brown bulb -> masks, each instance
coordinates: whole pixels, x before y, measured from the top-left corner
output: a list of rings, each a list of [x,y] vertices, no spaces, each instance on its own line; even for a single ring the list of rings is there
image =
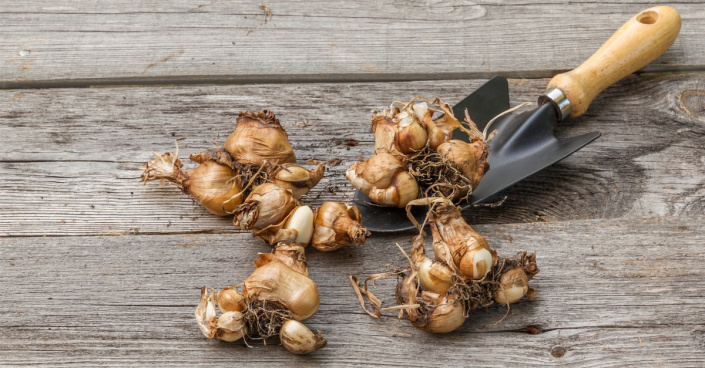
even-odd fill
[[[365,161],[354,163],[346,172],[346,177],[355,188],[367,196],[375,203],[381,205],[397,207],[403,208],[411,201],[417,198],[419,193],[418,185],[413,176],[406,171],[406,167],[398,158],[391,154],[382,152],[374,155]]]
[[[290,191],[271,183],[265,183],[254,188],[245,201],[245,202],[235,207],[233,211],[235,216],[233,222],[237,226],[245,230],[260,230],[272,225],[282,222],[298,204]]]
[[[440,294],[424,291],[419,294],[416,279],[417,272],[412,272],[411,274],[404,277],[397,286],[397,300],[400,304],[413,305],[417,304],[421,307],[415,308],[404,309],[407,317],[414,326],[424,331],[434,333],[446,333],[454,331],[462,326],[466,318],[463,305],[459,298],[454,294]]]
[[[155,154],[156,158],[142,167],[144,171],[142,178],[143,182],[154,180],[167,180],[177,186],[186,194],[190,195],[210,212],[220,216],[227,216],[236,206],[242,202],[241,191],[241,185],[237,171],[226,165],[221,164],[211,160],[206,160],[194,169],[182,170],[183,165],[175,153],[168,152],[162,155]]]
[[[409,112],[408,110],[403,112],[397,117],[398,123],[395,138],[395,144],[399,151],[404,154],[409,154],[420,151],[427,145],[428,135],[426,128],[422,124],[414,112]]]
[[[441,261],[465,279],[479,279],[488,273],[497,261],[496,252],[491,250],[486,240],[469,226],[462,217],[460,210],[447,200],[435,206],[429,220],[433,237],[433,248],[436,260]]]
[[[234,132],[226,139],[224,147],[239,164],[260,165],[265,162],[281,164],[296,162],[295,153],[289,142],[287,134],[272,111],[265,110],[257,113],[246,111],[239,114]]]
[[[288,320],[281,326],[280,333],[280,340],[285,348],[290,352],[296,354],[309,354],[326,346],[327,342],[320,334],[318,336],[312,333],[305,325],[298,321],[294,320]]]
[[[318,163],[315,169],[308,170],[301,166],[296,164],[286,164],[281,166],[272,176],[272,183],[276,184],[284,188],[292,191],[294,198],[299,199],[305,195],[320,181],[324,174],[325,170],[325,165],[322,163]]]
[[[314,215],[314,231],[312,239],[312,246],[323,251],[331,251],[339,248],[347,244],[355,244],[359,246],[365,242],[370,233],[361,223],[362,219],[358,208],[354,206],[349,206],[341,202],[326,202],[317,209]]]
[[[489,147],[487,143],[479,139],[474,139],[472,143],[468,143],[460,140],[450,140],[442,144],[437,148],[437,152],[444,158],[448,160],[460,173],[452,180],[460,185],[460,190],[454,199],[458,199],[463,197],[470,191],[474,190],[480,182],[485,173],[489,170],[490,165],[487,161]]]
[[[246,303],[244,296],[232,287],[228,287],[223,289],[217,293],[216,299],[219,310],[224,313],[231,311],[242,311],[247,308]]]
[[[502,274],[499,281],[500,285],[494,293],[494,300],[498,303],[504,305],[514,303],[520,300],[529,290],[529,286],[528,284],[529,280],[527,274],[520,268],[514,268]]]
[[[244,283],[243,294],[252,302],[262,302],[278,304],[289,310],[292,317],[297,320],[304,320],[314,315],[319,308],[320,300],[316,284],[306,275],[285,264],[281,259],[277,259],[275,252],[275,257],[271,258],[252,273]],[[303,247],[295,246],[301,250],[290,250],[286,253],[282,253],[282,257],[286,256],[292,259],[294,263],[298,262],[303,253]]]

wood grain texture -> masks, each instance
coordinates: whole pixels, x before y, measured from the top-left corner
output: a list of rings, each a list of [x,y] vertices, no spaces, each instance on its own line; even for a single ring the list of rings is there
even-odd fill
[[[174,149],[174,139],[187,137],[179,141],[182,158],[225,140],[240,110],[274,108],[287,130],[300,162],[310,158],[323,160],[339,157],[343,164],[330,168],[307,201],[315,206],[327,200],[351,201],[353,190],[342,173],[359,155],[366,159],[373,150],[369,122],[371,110],[384,108],[391,100],[404,100],[415,94],[444,97],[449,102],[457,101],[484,82],[477,80],[396,83],[384,83],[81,89],[17,90],[0,91],[0,138],[0,231],[0,236],[101,235],[136,233],[235,232],[229,218],[216,218],[172,186],[160,187],[154,183],[142,187],[138,167],[151,158],[151,150],[162,152]],[[505,206],[493,209],[479,209],[465,214],[471,223],[507,223],[629,217],[674,216],[697,216],[705,214],[705,147],[702,140],[705,133],[705,75],[630,77],[597,98],[589,111],[580,118],[566,121],[557,128],[557,136],[566,137],[601,130],[603,137],[562,162],[507,190]],[[534,100],[547,80],[512,80],[510,87],[512,104]],[[302,128],[291,123],[309,120],[312,125]],[[355,147],[345,145],[347,138],[360,141]]]
[[[548,85],[549,88],[556,88],[563,92],[570,103],[571,111],[570,117],[578,117],[585,112],[593,99],[603,90],[617,81],[633,73],[649,64],[668,50],[676,39],[681,29],[681,18],[678,12],[670,6],[658,6],[646,9],[635,15],[623,24],[590,58],[576,68],[568,72],[559,74],[552,78]]]
[[[111,237],[3,238],[0,275],[0,363],[4,366],[140,366],[149,365],[208,366],[257,365],[286,366],[437,366],[439,362],[453,366],[564,366],[591,367],[630,366],[702,366],[705,362],[705,269],[701,266],[705,260],[705,216],[621,220],[587,220],[566,222],[476,226],[498,252],[505,255],[526,249],[536,250],[541,271],[531,283],[542,294],[533,302],[524,301],[513,306],[504,321],[492,327],[506,312],[497,306],[475,312],[459,331],[445,335],[428,335],[392,314],[376,321],[362,311],[346,277],[352,273],[360,277],[385,270],[385,263],[403,267],[406,261],[393,243],[410,248],[409,237],[374,236],[361,248],[348,247],[329,253],[308,250],[311,277],[318,283],[322,301],[319,312],[305,324],[324,333],[330,345],[311,356],[293,356],[279,346],[247,348],[239,344],[219,343],[205,339],[198,330],[193,314],[201,285],[221,287],[240,282],[250,274],[257,252],[267,252],[270,248],[247,234],[151,235]],[[387,307],[393,305],[394,279],[379,280],[375,291]],[[537,326],[537,335],[526,334],[526,326]]]
[[[477,78],[503,73],[518,77],[551,77],[555,72],[572,69],[584,61],[625,21],[649,6],[642,1],[555,1],[527,2],[448,0],[390,0],[370,2],[312,1],[266,1],[273,15],[267,19],[259,5],[263,1],[171,1],[167,3],[126,1],[42,1],[0,3],[0,59],[0,87],[5,88],[96,85],[100,84],[245,83],[322,81],[364,81]],[[700,1],[681,1],[673,6],[683,14],[683,29],[672,49],[645,70],[653,71],[704,70],[705,52],[701,39],[705,29],[705,14]]]

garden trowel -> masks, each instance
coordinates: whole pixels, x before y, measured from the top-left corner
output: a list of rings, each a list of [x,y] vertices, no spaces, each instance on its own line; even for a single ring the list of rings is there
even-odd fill
[[[601,48],[579,67],[571,71],[557,75],[549,82],[546,92],[538,98],[539,106],[534,110],[518,114],[510,113],[495,119],[489,130],[497,131],[490,143],[489,170],[468,199],[460,204],[464,208],[479,204],[508,187],[567,157],[599,137],[601,133],[595,132],[560,140],[555,137],[553,131],[555,125],[567,118],[578,117],[584,113],[595,96],[612,84],[647,65],[666,51],[674,42],[680,30],[681,20],[677,11],[667,6],[658,6],[643,11],[634,16],[613,34]],[[504,77],[496,76],[453,107],[454,116],[465,117],[465,109],[481,132],[492,119],[510,109],[508,83]],[[381,207],[374,204],[368,198],[357,190],[354,203],[359,207],[364,225],[372,232],[393,232],[407,230],[414,227],[403,208]],[[416,207],[412,212],[419,222],[423,221],[428,208]],[[468,135],[456,128],[452,138],[469,141]]]

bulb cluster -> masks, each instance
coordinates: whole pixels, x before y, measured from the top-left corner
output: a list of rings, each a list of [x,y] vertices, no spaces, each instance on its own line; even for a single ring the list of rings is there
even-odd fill
[[[366,160],[354,163],[346,172],[346,176],[353,186],[378,205],[404,208],[411,201],[420,197],[442,196],[450,198],[456,201],[467,197],[477,186],[485,173],[489,168],[487,161],[489,150],[486,137],[477,128],[466,113],[465,121],[461,122],[454,115],[450,106],[438,98],[433,101],[420,97],[415,97],[407,104],[396,102],[387,110],[373,113],[371,125],[375,141],[375,154]],[[470,136],[470,142],[451,139],[453,133],[458,128]],[[442,114],[434,119],[435,113]]]
[[[214,148],[190,156],[190,160],[199,164],[195,169],[182,170],[183,165],[178,156],[178,147],[176,153],[168,152],[162,155],[154,154],[156,158],[143,166],[142,182],[156,180],[167,181],[179,187],[185,194],[190,195],[210,212],[220,216],[232,215],[237,206],[258,186],[266,182],[272,182],[284,189],[291,191],[291,197],[298,200],[320,181],[326,168],[322,163],[318,163],[314,169],[309,170],[295,163],[296,158],[285,131],[272,111],[266,110],[258,113],[246,111],[239,114],[234,132],[229,135],[222,148]]]
[[[260,254],[255,261],[255,271],[243,282],[241,292],[234,287],[223,288],[216,296],[213,290],[209,293],[206,287],[201,288],[201,299],[195,311],[196,320],[203,334],[208,338],[231,342],[248,337],[263,339],[278,335],[285,348],[293,353],[304,354],[323,348],[326,344],[326,340],[314,334],[300,322],[313,316],[319,308],[320,300],[316,284],[308,276],[308,266],[305,259],[304,247],[296,244],[286,245],[282,244],[276,246],[273,253]],[[216,305],[222,314],[217,316]]]
[[[239,115],[234,132],[228,136],[222,148],[213,148],[190,156],[190,160],[198,164],[194,169],[184,170],[177,151],[158,155],[144,166],[143,181],[158,180],[174,184],[213,214],[222,216],[233,215],[233,224],[275,247],[271,253],[260,254],[254,262],[256,269],[244,282],[240,291],[233,287],[223,289],[216,296],[203,287],[200,301],[195,313],[199,327],[206,337],[226,341],[235,341],[245,338],[266,339],[278,334],[283,345],[290,351],[297,354],[309,353],[325,346],[326,341],[313,333],[299,322],[313,316],[318,309],[320,301],[316,284],[308,276],[308,266],[305,259],[305,247],[309,244],[320,250],[331,251],[348,244],[362,245],[370,234],[361,224],[361,216],[358,208],[339,202],[327,202],[315,210],[301,203],[302,198],[324,177],[325,165],[318,163],[310,170],[296,164],[296,156],[286,133],[273,113],[267,110],[258,113],[244,112]],[[221,313],[217,318],[216,305]]]
[[[539,294],[529,287],[529,280],[539,272],[536,263],[536,255],[522,252],[510,258],[499,257],[484,238],[470,227],[463,219],[458,208],[447,197],[417,201],[419,205],[422,201],[431,205],[427,218],[432,232],[433,258],[428,257],[425,252],[423,233],[415,237],[410,253],[411,270],[394,273],[369,276],[368,280],[391,275],[402,275],[396,289],[398,307],[413,325],[425,331],[435,333],[448,333],[461,327],[473,309],[486,307],[495,303],[506,305],[517,302],[527,295],[531,300]],[[361,290],[353,279],[353,284],[358,295],[365,294],[376,313],[367,312],[379,318],[379,301],[367,290]]]

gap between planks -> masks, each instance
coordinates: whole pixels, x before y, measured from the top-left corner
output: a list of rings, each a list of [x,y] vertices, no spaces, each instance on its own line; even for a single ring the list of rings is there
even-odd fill
[[[412,74],[400,73],[338,74],[296,74],[274,75],[214,75],[192,76],[185,75],[152,77],[92,78],[4,81],[0,81],[0,89],[38,89],[61,88],[105,88],[122,87],[127,88],[150,87],[165,87],[197,85],[216,85],[220,86],[235,85],[282,84],[343,83],[368,83],[463,80],[472,79],[488,79],[498,75],[515,79],[536,79],[551,78],[557,74],[568,71],[568,69],[546,69],[544,70],[480,72],[446,73],[416,73]],[[705,73],[705,64],[701,65],[651,65],[634,73],[635,75],[678,74]]]

